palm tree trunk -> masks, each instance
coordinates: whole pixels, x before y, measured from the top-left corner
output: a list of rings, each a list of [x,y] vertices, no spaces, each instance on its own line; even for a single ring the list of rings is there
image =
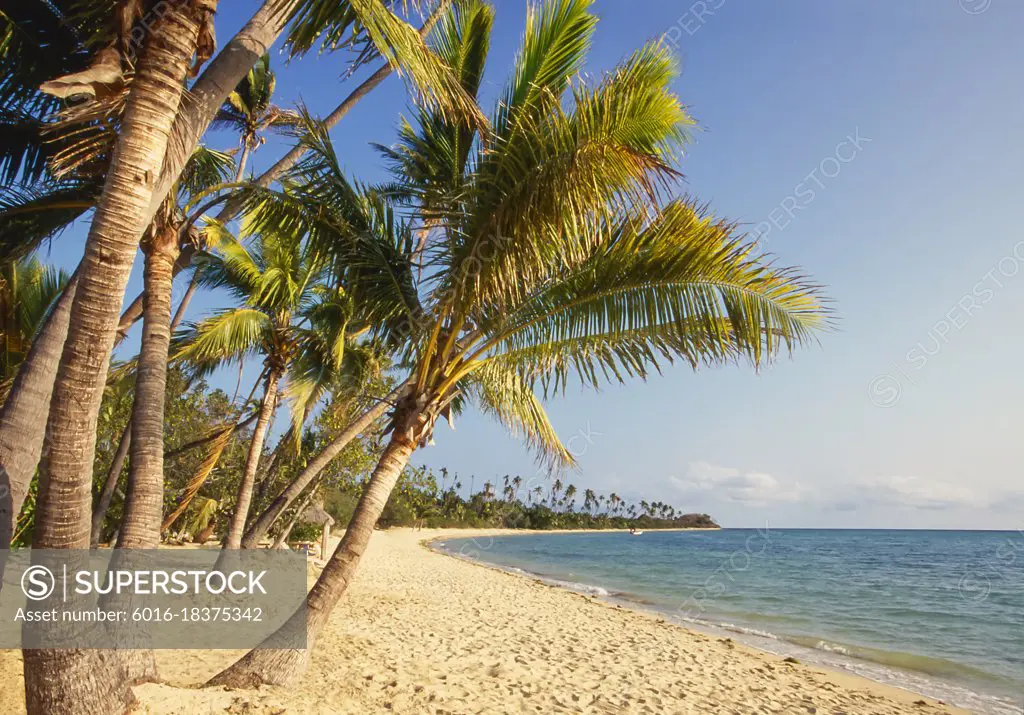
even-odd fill
[[[107,512],[113,499],[121,473],[128,454],[131,441],[131,420],[129,420],[121,435],[118,447],[107,473],[107,476],[93,512],[90,542],[90,549],[98,546],[102,538],[103,526]]]
[[[171,325],[171,333],[173,334],[182,321],[186,311],[199,286],[198,275],[194,274],[187,289],[180,302],[175,312]],[[172,269],[172,278],[177,272],[177,267],[178,263],[176,261],[174,269]]]
[[[71,311],[70,323],[54,385],[46,431],[49,446],[41,463],[39,499],[33,544],[35,548],[88,548],[91,529],[91,489],[97,419],[122,300],[140,237],[150,221],[149,206],[167,147],[167,139],[181,102],[185,78],[196,47],[201,14],[213,8],[190,3],[169,8],[150,31],[137,66],[105,184],[89,232]],[[118,657],[98,651],[41,649],[23,651],[26,703],[28,715],[101,714],[124,712],[134,701]]]
[[[281,371],[272,368],[268,376],[259,416],[255,427],[239,489],[235,508],[224,545],[224,549],[239,549],[252,497],[256,473],[267,431],[274,412]]]
[[[144,288],[145,298],[142,339],[138,361],[131,425],[130,463],[124,513],[116,544],[119,549],[154,549],[159,546],[164,494],[164,425],[167,366],[171,329],[171,297],[173,281],[173,267],[178,251],[177,229],[173,225],[154,230],[145,244]],[[138,633],[137,648],[122,651],[125,676],[131,684],[158,681],[158,671],[153,651],[148,646],[147,633],[144,627]],[[131,597],[114,596],[112,602],[119,602],[125,612],[130,612]],[[133,555],[126,554],[125,563],[130,564]]]
[[[275,522],[280,516],[306,488],[351,441],[366,430],[389,409],[405,389],[404,385],[394,391],[373,407],[363,413],[327,445],[274,500],[271,504],[256,520],[245,535],[242,544],[242,548],[255,548],[265,536]]]
[[[0,548],[6,548],[10,544],[16,523],[41,455],[53,387],[69,323],[72,305],[78,283],[77,271],[65,288],[31,347],[29,353],[17,374],[0,413]]]
[[[172,226],[166,226],[151,235],[145,246],[144,286],[145,298],[143,331],[138,362],[131,424],[130,463],[124,513],[116,544],[119,549],[154,549],[159,547],[164,495],[163,446],[167,365],[171,328],[171,298],[173,279],[172,269],[178,252],[177,230]],[[153,651],[148,646],[145,623],[137,634],[139,647],[122,651],[122,660],[126,678],[132,684],[158,681],[158,672]],[[127,613],[131,610],[131,597],[115,596],[106,604],[119,603]],[[125,555],[125,565],[131,564],[131,553]]]
[[[249,138],[244,135],[241,141],[241,152],[238,163],[236,173],[234,179],[235,183],[241,182],[243,178],[247,162],[251,149]]]
[[[294,439],[294,426],[291,426],[279,440],[270,457],[256,488],[254,499],[254,504],[261,504],[268,488],[276,478],[281,466],[285,451],[289,449]]]
[[[238,688],[254,688],[262,684],[283,684],[291,682],[305,671],[310,653],[331,613],[350,583],[378,520],[396,483],[415,449],[415,442],[407,439],[405,430],[396,428],[360,499],[341,542],[307,597],[306,609],[297,611],[285,625],[237,662],[214,677],[208,684]],[[295,636],[304,627],[306,634],[306,648],[287,647],[295,642]]]
[[[97,547],[102,536],[102,526],[116,490],[118,480],[129,450],[132,428],[132,422],[130,419],[124,430],[114,459],[112,463],[98,501],[93,513],[91,547]],[[182,321],[186,310],[191,299],[198,289],[198,279],[194,276],[175,313],[168,332],[172,335]]]
[[[167,366],[171,329],[171,297],[173,281],[173,266],[178,254],[178,238],[175,226],[154,227],[144,246],[144,307],[143,330],[137,368],[131,426],[130,463],[124,513],[116,544],[119,549],[154,549],[159,546],[164,494],[164,425]],[[158,681],[158,673],[155,659],[144,624],[140,624],[135,648],[123,650],[122,654],[125,676],[131,684]],[[126,612],[131,612],[132,596],[113,596],[106,606],[117,604]],[[131,565],[132,554],[124,553],[125,566]]]
[[[129,472],[124,515],[118,541],[118,548],[150,549],[159,547],[164,493],[164,424],[168,353],[170,344],[171,316],[172,268],[178,252],[177,231],[172,226],[155,233],[145,247],[144,289],[145,297],[143,333],[138,362],[132,417],[132,431]]]
[[[282,531],[275,541],[273,548],[276,549],[282,548],[287,542],[288,537],[301,516],[309,505],[312,500],[315,493],[315,484],[309,491],[299,505],[288,524]]]

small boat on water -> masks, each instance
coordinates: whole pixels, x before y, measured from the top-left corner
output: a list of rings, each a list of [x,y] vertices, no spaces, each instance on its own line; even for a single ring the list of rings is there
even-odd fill
[[[634,536],[638,536],[643,534],[644,532],[641,530],[633,530],[631,529],[629,533],[630,535]]]

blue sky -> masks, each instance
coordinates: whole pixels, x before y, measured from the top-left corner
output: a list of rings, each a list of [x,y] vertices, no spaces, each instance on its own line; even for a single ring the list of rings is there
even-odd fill
[[[745,366],[695,373],[680,365],[645,383],[609,387],[600,393],[574,391],[550,404],[553,421],[579,456],[580,471],[562,478],[601,492],[668,501],[687,511],[707,511],[729,526],[973,528],[1024,528],[1021,317],[1024,313],[1024,148],[1018,139],[1024,116],[1018,73],[1024,62],[1024,5],[1006,0],[905,0],[899,3],[804,0],[778,4],[715,0],[690,6],[677,0],[595,0],[600,19],[588,72],[601,72],[647,40],[665,35],[678,47],[685,70],[675,87],[703,127],[683,164],[687,191],[709,202],[715,213],[744,223],[783,264],[798,264],[826,286],[841,320],[837,331],[758,375]],[[416,459],[481,482],[508,474],[537,475],[529,453],[485,417],[470,413]],[[402,83],[392,78],[352,112],[332,134],[346,168],[364,181],[384,178],[369,142],[390,143],[406,100]],[[355,83],[342,80],[344,57],[311,57],[285,67],[279,60],[278,102],[303,101],[316,113],[326,114]],[[485,96],[497,95],[523,30],[524,3],[499,0]],[[70,266],[78,260],[83,233],[77,229],[55,242],[52,257]],[[236,4],[223,3],[217,32],[221,41],[245,20]],[[254,158],[258,169],[276,159],[283,145],[272,139]],[[208,143],[226,149],[232,139],[215,133]],[[207,296],[195,304],[194,316],[215,306]]]

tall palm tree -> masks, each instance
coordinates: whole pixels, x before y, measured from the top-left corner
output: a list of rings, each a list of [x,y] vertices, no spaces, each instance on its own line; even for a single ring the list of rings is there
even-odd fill
[[[172,127],[183,96],[185,80],[197,51],[201,32],[208,34],[214,5],[190,1],[176,5],[160,16],[159,26],[148,33],[125,102],[116,147],[86,240],[85,256],[78,272],[68,331],[53,387],[46,430],[48,444],[40,468],[40,491],[33,541],[34,548],[88,548],[91,529],[90,491],[98,414],[121,303],[141,234],[149,224],[149,209],[155,180],[160,174]],[[108,712],[127,707],[132,695],[118,669],[99,654],[82,651],[31,650],[25,652],[26,705],[29,713]],[[112,62],[120,75],[121,58],[116,50]],[[105,59],[99,54],[92,68]],[[84,680],[83,672],[94,676]],[[199,62],[206,60],[200,50]]]
[[[551,493],[551,499],[553,508],[557,503],[558,499],[563,487],[561,480],[556,478],[552,484]]]
[[[676,175],[672,162],[692,121],[670,88],[676,65],[667,48],[652,43],[632,55],[599,82],[573,81],[582,67],[596,20],[586,0],[553,0],[529,13],[525,40],[485,138],[464,154],[453,151],[464,126],[423,110],[415,138],[407,133],[391,155],[399,170],[398,191],[416,200],[428,190],[417,183],[401,186],[405,163],[454,167],[454,190],[446,191],[424,252],[423,303],[410,306],[405,329],[410,385],[393,411],[384,451],[362,495],[342,541],[309,594],[306,605],[277,634],[210,682],[235,686],[288,681],[305,668],[309,649],[281,648],[282,638],[304,632],[310,649],[349,583],[390,493],[414,451],[431,440],[437,418],[452,416],[453,403],[469,396],[528,442],[551,468],[573,464],[573,457],[558,439],[533,388],[559,391],[572,373],[588,385],[650,374],[662,362],[678,357],[692,364],[720,364],[746,356],[758,364],[810,338],[826,317],[815,290],[790,271],[766,265],[734,232],[732,224],[711,219],[688,199],[657,201]],[[439,28],[438,46],[463,78],[482,75],[480,68],[467,66],[464,49],[476,16],[494,11],[480,2],[462,4],[453,18]]]
[[[584,511],[593,511],[596,504],[595,494],[593,490],[587,488],[584,492],[584,500],[583,507]]]
[[[166,200],[143,241],[144,267],[144,289],[149,311],[136,367],[135,406],[124,430],[93,510],[91,545],[97,545],[101,537],[104,521],[125,462],[132,453],[122,529],[118,530],[120,543],[138,548],[155,548],[159,541],[163,488],[163,410],[169,339],[184,317],[180,305],[172,320],[169,315],[173,275],[173,261],[185,234],[188,242],[199,243],[201,232],[193,228],[192,218],[185,215],[188,202],[192,197],[226,180],[233,164],[229,155],[200,146],[192,154],[177,187],[175,201]],[[166,303],[167,312],[160,307]]]

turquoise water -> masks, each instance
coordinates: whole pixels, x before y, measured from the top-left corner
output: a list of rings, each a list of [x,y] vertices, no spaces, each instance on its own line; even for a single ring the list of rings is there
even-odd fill
[[[437,545],[448,552],[529,573],[554,584],[663,613],[679,622],[717,632],[728,631],[732,637],[770,651],[842,669],[933,696],[980,713],[1024,715],[1024,532],[977,532],[869,530],[779,530],[773,529],[678,532],[553,534],[451,540]]]

